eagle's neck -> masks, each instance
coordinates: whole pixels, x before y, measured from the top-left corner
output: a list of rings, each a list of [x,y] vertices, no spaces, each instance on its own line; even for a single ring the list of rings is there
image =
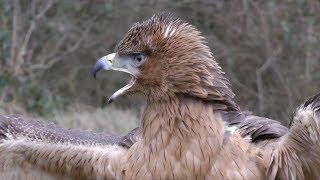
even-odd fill
[[[241,162],[249,162],[246,143],[241,144],[243,141],[239,134],[231,136],[225,130],[225,125],[221,118],[219,111],[214,110],[212,104],[198,99],[191,98],[184,96],[177,96],[166,100],[155,102],[148,102],[142,118],[141,130],[142,134],[141,140],[134,144],[128,151],[128,157],[126,169],[130,169],[126,175],[127,178],[143,177],[147,179],[207,179],[220,179],[225,176],[220,173],[222,172],[232,173],[227,176],[231,178],[240,171],[233,161],[238,155],[241,159]],[[233,141],[245,146],[232,145]]]
[[[144,144],[153,152],[160,152],[163,150],[183,153],[177,156],[183,156],[183,154],[187,149],[191,147],[203,156],[214,156],[222,145],[224,133],[224,124],[219,113],[213,109],[212,105],[201,100],[187,97],[185,96],[181,96],[172,98],[169,100],[148,103],[144,112],[141,125],[142,137]]]

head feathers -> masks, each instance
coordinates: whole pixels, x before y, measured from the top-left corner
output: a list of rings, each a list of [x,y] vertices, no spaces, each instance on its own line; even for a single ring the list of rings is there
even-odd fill
[[[116,48],[117,54],[143,53],[147,55],[148,59],[140,68],[140,74],[137,79],[136,90],[141,92],[150,99],[157,97],[162,99],[174,95],[181,94],[210,101],[222,102],[223,105],[235,106],[232,100],[234,95],[229,86],[228,80],[224,77],[220,67],[213,57],[211,52],[204,39],[196,28],[180,19],[175,18],[169,14],[156,15],[149,19],[140,23],[136,23],[132,27],[121,41]]]

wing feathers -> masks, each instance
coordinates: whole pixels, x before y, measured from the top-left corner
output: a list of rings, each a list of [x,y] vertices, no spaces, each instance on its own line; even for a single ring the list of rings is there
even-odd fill
[[[283,179],[318,179],[320,176],[320,130],[319,125],[320,121],[320,115],[319,111],[320,105],[320,94],[319,94],[309,99],[302,105],[298,108],[293,118],[291,127],[288,134],[284,136],[275,150],[272,161],[278,162],[279,167],[271,167],[270,169],[276,177]],[[285,167],[287,168],[280,168]]]
[[[117,168],[121,165],[120,161],[124,156],[125,149],[123,147],[129,148],[135,141],[136,136],[130,135],[138,130],[134,130],[124,137],[100,133],[96,133],[80,130],[70,130],[64,129],[52,123],[46,123],[39,120],[25,120],[16,115],[4,116],[0,115],[0,174],[7,177],[19,176],[24,178],[33,177],[30,179],[44,179],[53,178],[60,175],[73,177],[101,177],[114,178],[117,176],[115,172],[121,172]],[[51,174],[55,176],[49,176]]]
[[[37,169],[60,176],[67,176],[75,178],[91,178],[115,178],[117,175],[117,171],[121,163],[121,159],[126,151],[124,148],[115,145],[101,146],[94,146],[74,145],[63,143],[52,144],[41,141],[32,141],[21,138],[11,139],[4,140],[0,145],[0,159],[2,167],[0,167],[0,173],[19,167],[25,171]]]
[[[230,126],[237,126],[242,136],[247,136],[251,137],[252,142],[257,143],[255,142],[260,142],[264,140],[277,138],[281,137],[287,133],[288,129],[282,125],[277,121],[266,118],[251,115],[251,113],[247,111],[231,111],[229,112],[222,112],[223,120]]]
[[[65,129],[55,124],[51,123],[46,123],[42,121],[34,119],[30,120],[26,120],[21,117],[17,115],[12,115],[6,116],[0,115],[0,139],[5,138],[8,136],[18,137],[22,137],[34,140],[42,140],[47,142],[56,143],[68,143],[84,145],[107,145],[114,144],[121,145],[127,148],[131,146],[133,142],[125,136],[123,137],[109,134],[101,133],[96,133],[88,131],[77,129],[71,130]]]

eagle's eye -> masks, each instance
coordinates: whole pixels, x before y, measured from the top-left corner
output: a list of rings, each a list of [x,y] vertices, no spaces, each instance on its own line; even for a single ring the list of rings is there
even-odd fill
[[[143,53],[133,53],[132,56],[132,60],[133,58],[134,62],[140,65],[141,64],[145,61],[146,57]]]

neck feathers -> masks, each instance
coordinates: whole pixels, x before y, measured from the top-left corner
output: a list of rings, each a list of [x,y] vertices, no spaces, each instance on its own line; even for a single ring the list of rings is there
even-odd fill
[[[192,177],[193,180],[197,177],[204,177],[210,170],[213,163],[217,158],[217,156],[222,149],[224,132],[224,124],[219,114],[215,114],[211,105],[195,99],[185,97],[181,98],[177,97],[165,102],[148,104],[143,115],[141,128],[142,134],[142,141],[136,146],[141,152],[147,152],[147,155],[137,155],[138,158],[147,157],[142,162],[148,162],[147,166],[154,175],[160,172],[159,177],[177,177],[177,179],[186,179],[186,177]],[[159,167],[164,161],[168,166]],[[162,171],[155,171],[163,168]],[[172,168],[167,164],[172,164]]]
[[[206,136],[210,136],[215,137],[219,141],[219,135],[224,133],[222,132],[224,125],[220,115],[215,110],[216,106],[201,100],[184,96],[180,96],[170,99],[169,101],[165,101],[156,103],[149,103],[146,107],[145,111],[143,115],[141,128],[143,136],[145,143],[150,143],[151,141],[160,137],[160,140],[156,142],[161,142],[167,144],[170,138],[174,136],[182,140],[187,140],[193,137],[202,138]]]

